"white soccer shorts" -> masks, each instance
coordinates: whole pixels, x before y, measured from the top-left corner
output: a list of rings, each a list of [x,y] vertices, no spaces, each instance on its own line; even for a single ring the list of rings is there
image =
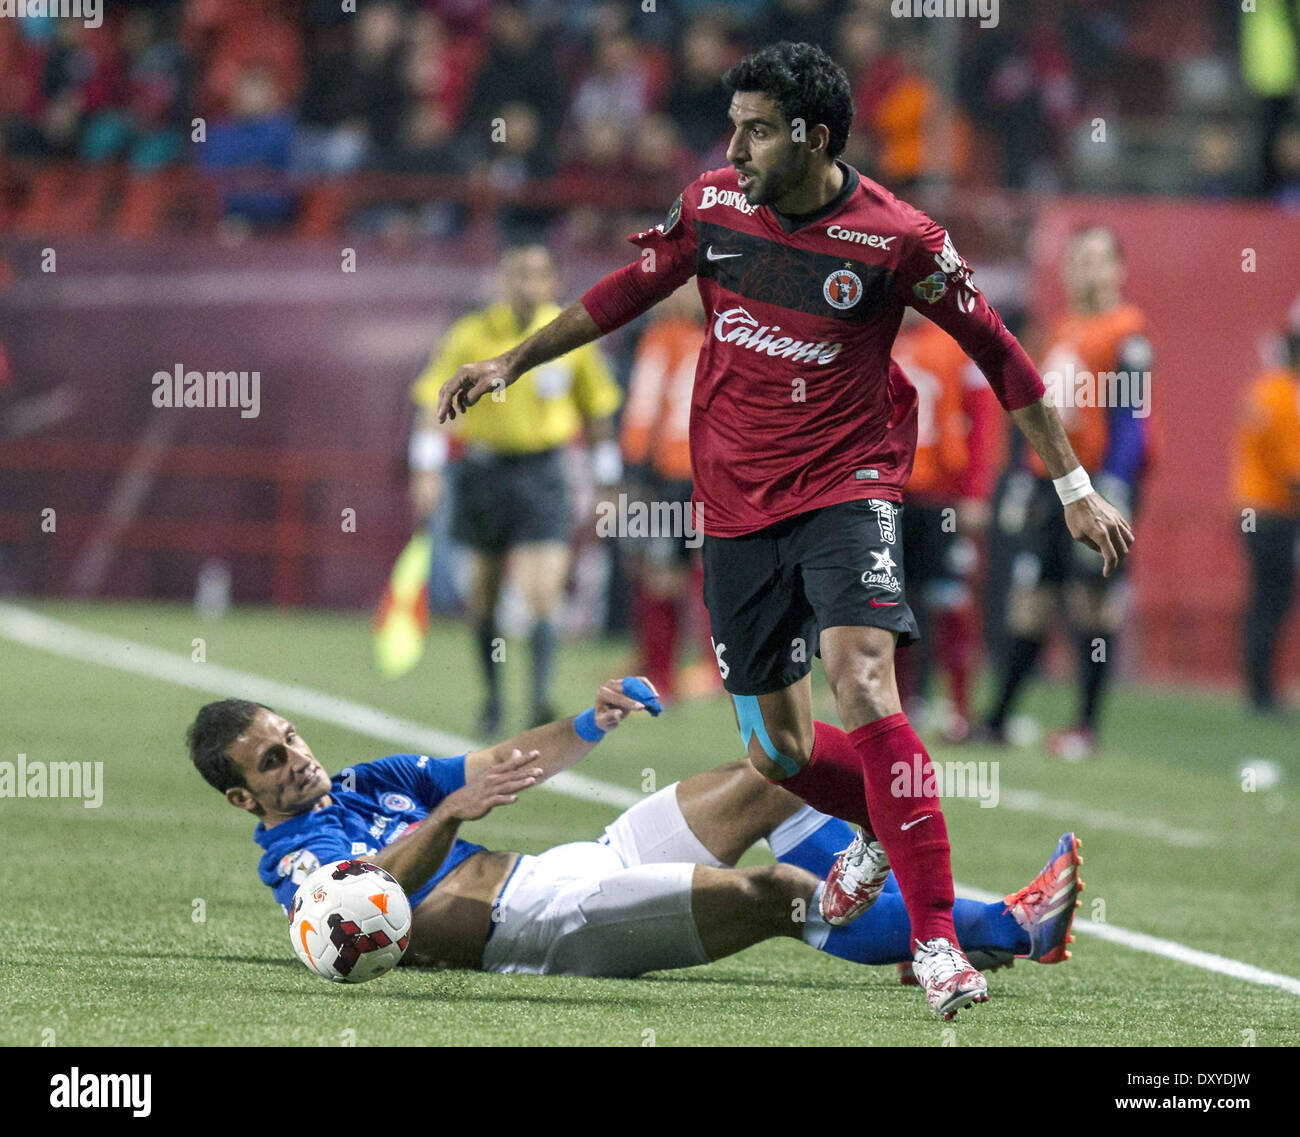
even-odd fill
[[[483,970],[502,973],[557,974],[595,977],[633,977],[650,971],[693,966],[709,962],[698,935],[692,912],[692,881],[695,864],[723,867],[690,830],[677,802],[675,782],[631,807],[607,827],[599,841],[570,843],[521,859],[497,901],[493,930],[484,951]]]

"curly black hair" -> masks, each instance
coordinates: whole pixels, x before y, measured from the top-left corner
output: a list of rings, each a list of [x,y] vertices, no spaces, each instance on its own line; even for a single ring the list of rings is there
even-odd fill
[[[829,132],[828,154],[835,159],[846,145],[855,111],[850,84],[846,73],[824,50],[812,44],[782,41],[765,47],[744,57],[724,75],[722,81],[728,92],[756,92],[766,94],[774,100],[789,124],[801,118],[808,128],[824,124]]]
[[[192,762],[209,784],[223,793],[230,788],[247,786],[246,780],[238,765],[226,754],[226,749],[253,721],[260,710],[271,710],[259,703],[238,699],[227,699],[207,704],[201,708],[186,734],[186,742]]]

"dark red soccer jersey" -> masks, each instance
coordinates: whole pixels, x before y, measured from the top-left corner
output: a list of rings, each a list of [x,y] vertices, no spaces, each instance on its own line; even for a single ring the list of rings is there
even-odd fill
[[[915,391],[889,354],[908,303],[949,332],[982,369],[1004,407],[1015,410],[1040,398],[1045,388],[1027,357],[971,280],[971,272],[942,227],[842,162],[845,180],[842,192],[823,209],[795,220],[747,203],[731,167],[705,173],[685,190],[660,226],[628,238],[643,250],[638,260],[605,277],[581,299],[602,333],[615,329],[696,275],[706,314],[706,335],[695,374],[689,431],[695,494],[703,531],[710,536],[736,537],[804,512],[858,498],[899,500],[911,470],[917,433]]]

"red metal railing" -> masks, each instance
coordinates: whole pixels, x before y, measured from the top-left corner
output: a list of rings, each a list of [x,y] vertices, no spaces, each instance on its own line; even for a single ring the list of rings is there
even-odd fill
[[[263,554],[273,557],[271,599],[275,605],[298,605],[304,602],[306,565],[312,557],[363,558],[391,563],[410,533],[404,516],[378,528],[367,519],[363,534],[344,532],[339,520],[311,520],[308,489],[314,485],[378,488],[398,488],[402,474],[395,459],[370,453],[341,450],[288,452],[276,449],[185,444],[169,448],[157,464],[153,476],[266,482],[270,490],[269,520],[158,516],[145,514],[128,519],[113,539],[115,546],[129,549],[218,555]],[[138,448],[135,444],[57,439],[8,441],[0,447],[0,473],[76,474],[117,474],[125,469]],[[50,538],[41,534],[41,508],[0,511],[0,541],[16,545]],[[56,537],[75,546],[82,546],[107,522],[105,514],[91,510],[74,512],[58,508]]]

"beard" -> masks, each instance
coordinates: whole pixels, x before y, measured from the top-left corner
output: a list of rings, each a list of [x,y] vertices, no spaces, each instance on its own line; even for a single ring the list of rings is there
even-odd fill
[[[751,206],[773,206],[775,202],[788,193],[802,178],[804,172],[795,154],[790,160],[763,173],[744,191],[745,198]]]

